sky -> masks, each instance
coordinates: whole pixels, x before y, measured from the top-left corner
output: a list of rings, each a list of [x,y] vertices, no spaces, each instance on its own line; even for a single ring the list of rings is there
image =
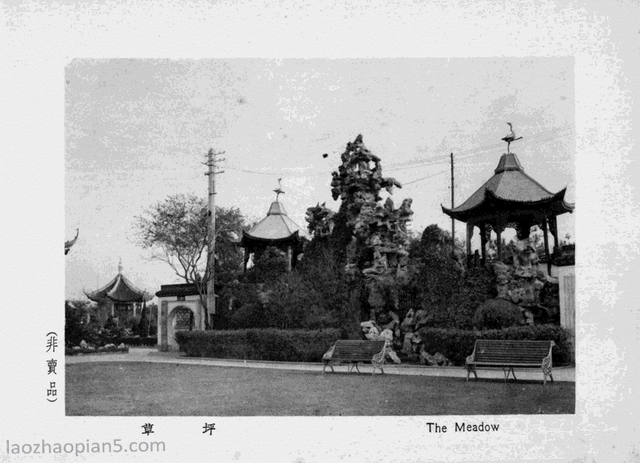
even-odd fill
[[[386,59],[211,59],[189,60],[131,59],[74,59],[65,68],[65,235],[70,240],[79,228],[79,239],[65,259],[65,296],[76,300],[115,277],[121,259],[124,274],[140,288],[154,294],[162,285],[182,282],[165,263],[149,261],[149,254],[136,243],[134,222],[147,208],[173,194],[189,193],[207,197],[206,154],[210,148],[225,152],[217,180],[216,206],[237,207],[253,222],[265,217],[280,177],[285,194],[280,199],[291,218],[304,229],[306,208],[322,202],[335,211],[340,207],[330,196],[331,171],[337,169],[346,144],[362,133],[366,147],[382,159],[383,176],[394,177],[404,185],[391,196],[397,207],[404,198],[413,198],[414,219],[411,228],[417,234],[433,222],[450,231],[451,219],[443,213],[440,205],[451,206],[451,176],[450,153],[454,153],[454,205],[459,205],[490,178],[507,145],[500,139],[509,133],[508,121],[522,140],[511,144],[526,172],[553,193],[567,187],[566,200],[575,203],[575,99],[574,60],[570,57]],[[574,213],[558,217],[559,236],[569,233],[574,241]],[[456,238],[464,240],[465,224],[456,222]]]

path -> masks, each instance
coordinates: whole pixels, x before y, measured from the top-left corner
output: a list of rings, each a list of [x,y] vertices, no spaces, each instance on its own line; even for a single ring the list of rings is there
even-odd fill
[[[223,367],[276,369],[322,372],[322,364],[318,363],[288,362],[283,362],[202,358],[186,357],[181,353],[162,353],[152,348],[130,348],[129,354],[103,354],[66,356],[64,361],[68,364],[99,362],[141,362],[187,364]],[[385,364],[384,369],[386,374],[406,375],[441,376],[466,378],[466,370],[462,367],[432,367],[417,365],[405,365]],[[553,371],[554,381],[575,381],[575,367],[554,367]],[[478,369],[478,378],[483,379],[492,378],[499,379],[505,378],[502,369]],[[542,372],[535,370],[516,370],[517,379],[528,380],[542,380]],[[334,367],[337,372],[347,372],[347,365]],[[371,367],[365,364],[360,371],[364,373],[371,373]]]

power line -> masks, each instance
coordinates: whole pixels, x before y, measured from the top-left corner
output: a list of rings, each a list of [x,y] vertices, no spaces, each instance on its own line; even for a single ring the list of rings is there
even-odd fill
[[[408,182],[403,183],[403,186],[409,185],[426,179],[434,177],[441,174],[449,172],[448,171],[448,169],[445,169],[445,170],[432,174],[428,176],[424,177]]]
[[[290,172],[281,171],[280,173],[264,172],[256,171],[237,167],[229,166],[224,166],[228,169],[256,175],[263,175],[281,177],[290,177],[294,176],[309,177],[313,177],[330,176],[332,172],[326,172],[306,174],[299,172],[294,171]]]
[[[386,169],[388,171],[394,171],[405,170],[411,168],[424,167],[448,162],[449,155],[440,155],[421,160],[409,161],[404,163],[388,165]],[[504,143],[498,143],[491,145],[487,145],[479,148],[475,148],[463,151],[456,152],[457,159],[467,159],[475,156],[485,151],[502,147]],[[574,129],[570,126],[563,127],[544,132],[541,132],[533,136],[527,137],[527,141],[534,140],[557,133],[557,135],[541,141],[547,141],[555,139],[566,135],[561,135],[561,132],[569,130],[570,132]],[[539,139],[536,143],[541,142]]]

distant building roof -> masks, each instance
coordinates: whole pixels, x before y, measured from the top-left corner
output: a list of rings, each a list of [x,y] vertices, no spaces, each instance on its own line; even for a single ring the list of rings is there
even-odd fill
[[[451,209],[442,206],[443,212],[451,217],[465,222],[473,218],[494,215],[500,211],[514,212],[521,211],[531,211],[543,209],[555,215],[574,211],[574,205],[566,202],[564,199],[566,188],[556,193],[552,193],[535,180],[526,174],[515,154],[510,153],[502,155],[493,176],[466,200],[460,205]]]
[[[79,234],[79,229],[76,229],[76,235],[72,240],[66,241],[65,242],[65,256],[69,252],[71,248],[76,242],[78,238]]]
[[[267,243],[271,242],[275,244],[291,240],[295,241],[299,241],[303,239],[310,239],[308,233],[300,227],[288,217],[283,205],[277,201],[271,204],[266,217],[259,222],[247,232],[243,232],[243,236],[239,245],[245,247],[251,242],[256,242]]]
[[[107,299],[117,302],[129,303],[149,301],[153,297],[145,291],[139,289],[130,282],[121,272],[121,266],[119,266],[119,273],[106,285],[96,291],[90,292],[85,291],[85,295],[91,300],[97,302]]]

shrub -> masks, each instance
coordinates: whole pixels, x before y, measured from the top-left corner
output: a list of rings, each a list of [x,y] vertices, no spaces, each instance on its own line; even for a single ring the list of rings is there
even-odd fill
[[[129,347],[118,348],[120,347],[108,347],[110,348],[102,347],[94,348],[82,349],[78,347],[73,348],[65,347],[65,355],[71,356],[81,354],[93,354],[116,353],[129,353]]]
[[[113,343],[117,345],[123,343],[128,346],[153,346],[157,345],[157,336],[149,336],[143,337],[135,335],[136,336],[128,336],[122,337],[118,339],[115,339]]]
[[[316,362],[321,360],[322,356],[339,337],[341,332],[337,329],[313,330],[281,330],[270,328],[265,329],[230,330],[224,331],[181,331],[176,333],[175,337],[180,347],[188,356],[222,358],[280,361],[297,361]]]
[[[249,303],[241,306],[228,315],[228,324],[231,329],[263,328],[268,326],[269,320],[264,314],[261,305],[258,303]]]
[[[254,266],[255,276],[257,282],[271,283],[277,280],[278,278],[287,273],[289,264],[287,253],[277,247],[269,246],[261,253],[256,253]]]
[[[570,363],[572,358],[571,333],[563,327],[556,325],[535,325],[504,328],[506,329],[481,331],[435,328],[424,328],[418,331],[424,343],[425,349],[430,353],[440,352],[457,365],[464,365],[467,356],[471,355],[476,339],[515,340],[551,340],[556,344],[552,351],[552,360],[555,365],[565,365]]]
[[[414,264],[414,273],[410,288],[415,290],[422,309],[426,311],[429,317],[431,326],[443,328],[472,329],[474,315],[479,305],[486,300],[496,296],[495,278],[490,268],[479,267],[463,271],[459,263],[450,256],[449,246],[451,241],[444,231],[439,230],[437,226],[429,226],[425,231],[419,245],[413,251],[412,260]]]
[[[492,270],[486,267],[477,267],[466,271],[459,286],[453,303],[454,307],[451,311],[455,321],[455,327],[462,329],[473,329],[473,318],[478,307],[486,300],[497,297],[497,291],[495,281],[495,277]]]
[[[83,311],[76,307],[72,306],[69,302],[65,301],[65,343],[67,347],[78,345],[83,338],[85,332],[83,320],[85,318]]]
[[[237,283],[226,287],[223,294],[224,301],[221,305],[219,313],[221,321],[218,326],[233,329],[270,328],[289,330],[313,330],[335,328],[342,328],[344,337],[359,332],[359,318],[350,301],[350,286],[345,280],[343,269],[333,251],[324,243],[315,240],[309,245],[310,249],[292,272],[280,276],[277,280],[273,279],[262,284]]]
[[[499,329],[506,328],[523,324],[523,316],[520,307],[504,299],[490,299],[484,302],[476,311],[473,319],[473,323],[475,327],[482,330],[489,329]]]

